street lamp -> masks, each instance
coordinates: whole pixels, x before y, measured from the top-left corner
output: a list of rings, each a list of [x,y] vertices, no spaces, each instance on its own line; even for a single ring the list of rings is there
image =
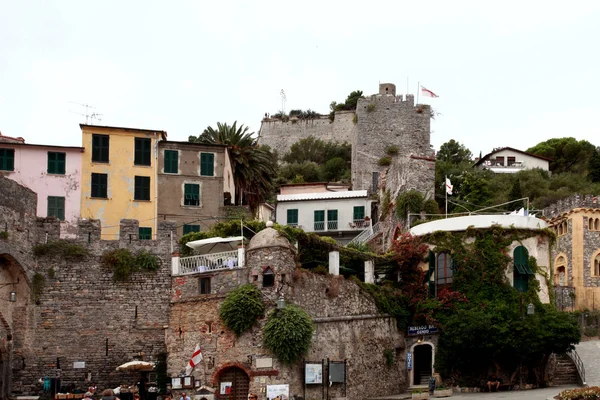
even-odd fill
[[[276,301],[276,306],[278,310],[285,308],[285,300],[282,294]]]
[[[533,304],[531,303],[529,303],[527,307],[527,315],[534,315],[535,313],[535,308]]]

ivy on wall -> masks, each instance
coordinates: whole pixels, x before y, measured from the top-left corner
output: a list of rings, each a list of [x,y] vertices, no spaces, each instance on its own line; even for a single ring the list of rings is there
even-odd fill
[[[296,305],[287,305],[282,309],[276,309],[271,311],[263,330],[263,344],[283,363],[289,365],[299,360],[307,353],[310,348],[314,327],[312,320],[308,313]]]
[[[224,324],[238,336],[252,328],[256,322],[265,312],[265,307],[260,290],[254,284],[245,284],[235,289],[229,293],[221,305],[219,311],[219,315]]]

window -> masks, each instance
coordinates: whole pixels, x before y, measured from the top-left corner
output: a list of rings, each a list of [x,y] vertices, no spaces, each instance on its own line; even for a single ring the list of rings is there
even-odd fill
[[[200,186],[199,184],[184,184],[184,205],[189,206],[199,206],[200,204],[199,200]]]
[[[328,210],[327,213],[327,226],[328,230],[337,230],[338,228],[338,210]]]
[[[164,153],[164,173],[172,173],[177,174],[178,172],[178,151],[172,150],[165,150]]]
[[[150,166],[151,164],[151,139],[143,138],[135,138],[135,144],[134,163],[135,165]]]
[[[317,231],[321,231],[325,230],[325,211],[323,210],[315,210],[314,213],[314,230]]]
[[[288,209],[287,212],[287,225],[298,225],[298,209]]]
[[[556,270],[555,283],[560,286],[567,286],[566,271],[566,260],[564,256],[559,256],[556,261]]]
[[[184,224],[183,229],[183,233],[184,235],[189,233],[196,232],[200,232],[200,225],[194,225]]]
[[[47,172],[50,174],[65,174],[66,158],[66,153],[62,152],[47,152],[48,158]]]
[[[525,292],[528,290],[529,275],[533,275],[533,271],[528,267],[528,258],[529,258],[527,249],[523,246],[519,246],[515,248],[513,253],[514,267],[513,271],[514,285],[515,288],[520,291]]]
[[[100,162],[109,163],[109,135],[101,135],[93,134],[92,137],[92,162]]]
[[[378,190],[378,186],[379,172],[372,172],[372,191],[373,193],[377,193]]]
[[[452,259],[448,253],[441,253],[437,255],[436,266],[436,283],[437,293],[439,294],[440,289],[445,288],[452,289],[452,284],[453,280],[452,278],[453,272],[452,263]]]
[[[143,240],[152,240],[152,228],[150,227],[139,227],[138,232],[138,239]]]
[[[65,219],[65,197],[48,196],[47,201],[47,217],[55,217],[62,221],[66,220]]]
[[[0,148],[0,170],[9,171],[14,171],[14,149],[12,149]]]
[[[516,163],[516,158],[514,157],[508,156],[507,159],[507,166],[510,166]]]
[[[91,173],[91,198],[107,198],[107,174]]]
[[[273,287],[275,282],[275,277],[273,272],[271,268],[267,268],[263,273],[263,287]]]
[[[500,166],[504,166],[504,157],[496,157],[496,165]]]
[[[594,259],[594,276],[600,276],[600,254],[597,254]]]
[[[594,224],[594,230],[596,231],[600,230],[600,219],[596,218]]]
[[[365,207],[363,206],[355,206],[353,210],[353,218],[354,222],[360,221],[364,220],[365,214]]]
[[[150,177],[136,176],[135,177],[134,200],[150,200]]]
[[[200,153],[200,175],[203,176],[214,176],[214,154],[212,153]]]
[[[204,278],[200,278],[199,281],[199,286],[200,294],[211,294],[211,279],[210,277],[206,277]]]

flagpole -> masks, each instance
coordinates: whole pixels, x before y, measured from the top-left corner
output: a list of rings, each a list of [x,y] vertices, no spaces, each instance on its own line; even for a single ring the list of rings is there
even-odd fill
[[[448,210],[448,202],[447,197],[448,193],[447,180],[447,176],[445,176],[444,186],[445,188],[445,217],[447,220]]]
[[[419,102],[419,98],[420,86],[420,82],[418,82],[417,95],[416,104],[415,104],[416,106]]]

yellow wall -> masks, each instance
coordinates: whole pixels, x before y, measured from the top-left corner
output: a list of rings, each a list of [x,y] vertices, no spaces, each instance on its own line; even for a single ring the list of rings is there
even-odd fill
[[[101,237],[106,240],[117,240],[119,236],[119,224],[121,219],[138,219],[140,227],[152,227],[153,240],[156,236],[157,220],[157,140],[161,139],[161,131],[127,130],[129,129],[89,126],[82,126],[82,145],[85,149],[82,160],[81,217],[101,220],[102,228]],[[92,163],[92,134],[109,135],[109,163]],[[152,138],[151,157],[151,166],[140,166],[134,165],[134,143],[136,138]],[[104,173],[108,175],[107,184],[107,199],[91,198],[91,173]],[[150,201],[134,200],[134,194],[135,176],[143,176],[150,177]]]

